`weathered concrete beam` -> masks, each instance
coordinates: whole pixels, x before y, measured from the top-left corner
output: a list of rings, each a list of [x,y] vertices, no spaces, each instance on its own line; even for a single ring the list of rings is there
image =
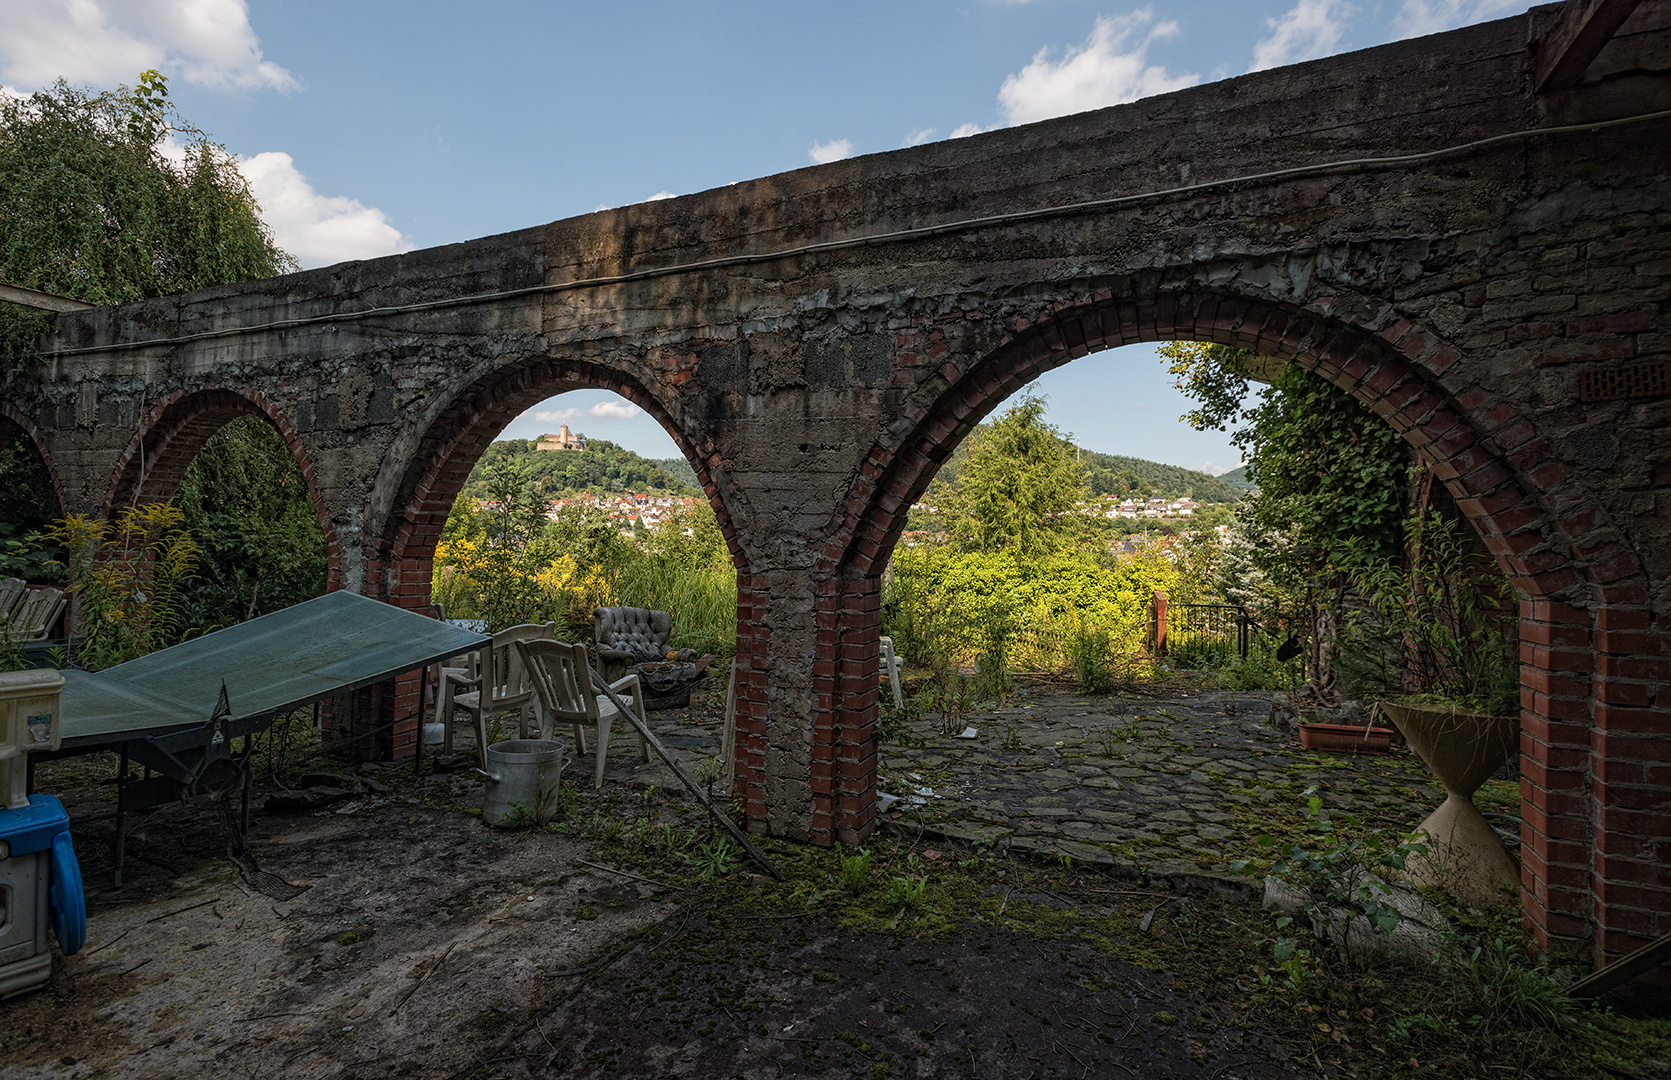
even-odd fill
[[[1539,42],[1535,86],[1537,93],[1566,89],[1577,84],[1588,67],[1637,7],[1640,0],[1567,0],[1556,24]]]
[[[78,300],[7,283],[0,282],[0,300],[34,308],[58,312],[65,312],[91,309],[95,306]]]

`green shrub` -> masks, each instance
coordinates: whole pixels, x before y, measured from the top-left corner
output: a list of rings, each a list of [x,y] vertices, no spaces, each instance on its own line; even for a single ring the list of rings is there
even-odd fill
[[[855,854],[840,856],[841,875],[843,886],[853,893],[861,892],[868,879],[871,863],[871,854],[867,848],[860,848]]]

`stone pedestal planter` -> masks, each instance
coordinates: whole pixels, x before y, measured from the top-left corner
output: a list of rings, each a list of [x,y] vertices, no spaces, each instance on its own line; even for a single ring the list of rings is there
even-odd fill
[[[1380,702],[1380,711],[1403,733],[1410,745],[1445,786],[1448,798],[1417,827],[1427,834],[1428,854],[1410,857],[1406,870],[1417,883],[1440,885],[1469,906],[1507,908],[1517,903],[1521,869],[1472,802],[1472,795],[1518,748],[1519,721],[1516,717],[1496,717],[1439,707]]]

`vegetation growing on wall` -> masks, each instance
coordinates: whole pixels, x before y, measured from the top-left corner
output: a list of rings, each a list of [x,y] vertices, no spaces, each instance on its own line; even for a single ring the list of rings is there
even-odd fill
[[[325,593],[328,555],[317,513],[305,480],[284,441],[267,421],[246,415],[228,423],[208,441],[189,465],[175,500],[184,526],[202,550],[198,574],[185,585],[182,600],[183,617],[191,627],[208,630],[267,614]]]
[[[167,99],[166,78],[153,70],[140,74],[136,87],[95,94],[62,82],[24,98],[0,97],[0,279],[96,304],[117,303],[268,276],[294,269],[295,261],[275,245],[244,178],[225,149],[179,116]],[[51,315],[0,302],[0,367],[12,371],[30,362]],[[164,153],[179,144],[180,154]]]
[[[1516,689],[1510,589],[1452,506],[1449,515],[1428,511],[1425,497],[1411,498],[1419,473],[1401,437],[1373,411],[1318,375],[1226,346],[1175,342],[1161,347],[1182,387],[1199,405],[1183,418],[1198,429],[1236,427],[1231,441],[1245,451],[1248,481],[1258,486],[1239,506],[1218,571],[1222,593],[1261,616],[1283,611],[1302,614],[1318,650],[1314,685],[1325,697],[1334,692],[1326,656],[1335,656],[1348,693],[1383,694],[1413,688],[1450,697],[1473,708],[1511,708]],[[1252,408],[1241,405],[1256,376],[1269,379]]]

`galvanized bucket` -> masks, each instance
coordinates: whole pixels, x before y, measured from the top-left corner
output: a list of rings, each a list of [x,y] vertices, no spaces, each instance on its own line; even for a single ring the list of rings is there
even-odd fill
[[[514,827],[544,824],[553,817],[558,804],[559,776],[570,761],[566,745],[558,740],[514,739],[490,745],[486,752],[488,768],[475,770],[486,778],[482,820],[495,826]]]

